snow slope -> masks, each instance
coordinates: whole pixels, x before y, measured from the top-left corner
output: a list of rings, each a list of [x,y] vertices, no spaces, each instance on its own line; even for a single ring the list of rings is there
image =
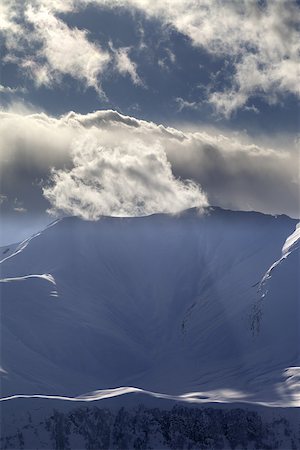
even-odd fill
[[[140,390],[149,395],[160,395],[187,401],[249,402],[276,406],[300,406],[299,389],[299,256],[298,237],[294,235],[288,250],[286,241],[295,231],[296,221],[284,216],[274,217],[256,213],[232,212],[214,208],[199,216],[196,210],[189,210],[177,216],[157,215],[140,218],[103,218],[97,222],[89,222],[74,218],[66,218],[53,224],[2,258],[1,269],[1,336],[2,398],[18,395],[36,395],[72,398],[87,394],[79,399],[88,401]]]

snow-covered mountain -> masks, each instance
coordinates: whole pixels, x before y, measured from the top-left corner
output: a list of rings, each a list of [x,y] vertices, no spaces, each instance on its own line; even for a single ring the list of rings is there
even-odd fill
[[[1,363],[2,397],[24,394],[73,398],[82,395],[87,400],[113,396],[132,391],[195,402],[246,402],[285,406],[299,406],[299,253],[296,221],[285,216],[274,217],[252,212],[233,212],[211,207],[200,214],[195,210],[188,210],[177,216],[160,215],[138,218],[103,218],[96,222],[83,221],[77,218],[64,218],[19,245],[2,247],[1,278]]]

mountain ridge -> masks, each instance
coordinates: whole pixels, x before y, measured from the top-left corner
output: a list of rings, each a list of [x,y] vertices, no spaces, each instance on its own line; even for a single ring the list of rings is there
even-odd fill
[[[104,218],[95,223],[69,217],[56,222],[30,239],[21,251],[8,255],[1,265],[3,308],[3,396],[22,394],[58,395],[75,397],[84,393],[123,386],[131,386],[172,396],[199,392],[211,402],[214,397],[226,402],[233,400],[272,404],[295,404],[295,386],[283,394],[277,386],[285,386],[284,370],[299,364],[297,346],[293,341],[298,333],[294,317],[297,310],[297,287],[291,288],[292,295],[287,304],[287,312],[282,311],[276,292],[267,300],[261,300],[255,285],[274,261],[278,259],[287,236],[294,231],[296,220],[250,213],[214,210],[208,215],[200,215],[192,209],[178,216],[156,215],[138,218]],[[281,344],[275,331],[280,325],[280,317],[291,321],[286,340]],[[294,287],[297,265],[288,263],[289,282]],[[254,314],[260,325],[255,337],[250,325]],[[268,306],[273,302],[276,318]]]

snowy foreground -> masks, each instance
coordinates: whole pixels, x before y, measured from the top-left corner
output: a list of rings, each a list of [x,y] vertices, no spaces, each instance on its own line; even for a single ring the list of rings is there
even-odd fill
[[[191,209],[178,216],[157,215],[141,218],[103,218],[97,222],[88,222],[75,218],[66,218],[56,222],[26,242],[1,248],[1,369],[2,448],[299,448],[300,367],[299,356],[300,331],[299,322],[299,229],[296,221],[285,216],[274,217],[256,213],[231,212],[215,208],[200,213]]]

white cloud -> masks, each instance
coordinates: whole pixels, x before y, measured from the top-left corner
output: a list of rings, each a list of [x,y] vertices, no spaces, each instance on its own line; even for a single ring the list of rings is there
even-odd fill
[[[4,0],[4,1],[0,3],[0,31],[4,31],[8,33],[16,33],[19,31],[19,27],[17,22],[15,20],[17,16],[17,13],[16,8],[17,4],[14,2],[10,2],[6,0],[7,1]],[[7,43],[10,44],[10,42]]]
[[[207,201],[199,186],[194,182],[176,179],[172,173],[171,166],[161,145],[157,144],[149,147],[139,139],[123,141],[119,144],[115,144],[115,138],[111,135],[111,146],[107,141],[101,146],[101,139],[88,133],[73,145],[73,159],[74,167],[70,170],[59,170],[54,172],[51,185],[44,189],[44,194],[51,203],[54,211],[80,216],[86,219],[98,219],[101,215],[118,216],[138,216],[161,212],[175,213],[187,208],[207,206]]]
[[[193,44],[204,48],[210,53],[219,57],[232,58],[234,71],[231,77],[231,87],[221,92],[212,92],[209,99],[218,112],[228,116],[236,109],[245,105],[252,95],[263,95],[268,102],[276,102],[281,94],[291,93],[299,97],[299,48],[300,36],[298,26],[300,15],[298,6],[294,0],[267,1],[265,7],[257,2],[247,0],[219,2],[218,0],[202,0],[196,2],[192,0],[167,0],[163,2],[150,0],[125,0],[117,2],[126,6],[130,5],[144,10],[146,14],[153,15],[172,25],[179,31],[190,38]],[[94,0],[99,4],[108,3],[104,0]]]
[[[110,58],[109,54],[96,45],[88,41],[87,32],[76,28],[70,29],[63,21],[58,19],[45,8],[33,8],[30,4],[25,11],[25,16],[27,20],[34,28],[34,38],[44,43],[39,53],[40,58],[45,58],[46,62],[42,67],[31,63],[31,68],[35,75],[37,68],[38,78],[39,82],[45,84],[51,83],[61,74],[67,74],[73,77],[81,80],[89,87],[93,87],[96,91],[101,92],[98,75],[102,73],[106,66]]]
[[[23,207],[15,207],[13,208],[15,212],[22,213],[28,212],[27,211],[27,209]]]
[[[300,39],[298,27],[300,13],[296,2],[292,0],[272,1],[267,2],[265,7],[256,2],[247,0],[219,2],[218,0],[202,0],[196,2],[192,0],[167,0],[163,2],[156,0],[117,0],[113,2],[105,0],[92,0],[94,4],[110,7],[120,6],[141,9],[146,15],[155,17],[174,27],[180,32],[189,37],[194,45],[202,47],[215,56],[229,58],[233,61],[234,72],[231,76],[231,86],[224,91],[218,92],[212,91],[208,99],[215,107],[218,112],[228,116],[236,109],[244,106],[252,95],[263,95],[268,102],[277,102],[281,94],[291,93],[299,97],[299,45]],[[80,0],[78,4],[85,5],[86,0]]]
[[[300,38],[297,26],[299,22],[299,9],[295,0],[268,1],[264,4],[247,0],[222,2],[214,0],[130,0],[25,0],[21,2],[11,0],[3,3],[0,8],[1,13],[0,28],[6,34],[9,53],[6,59],[13,59],[28,70],[36,79],[38,84],[49,84],[60,81],[60,75],[67,74],[100,91],[99,75],[103,73],[112,56],[90,41],[87,31],[69,27],[62,19],[58,17],[58,13],[79,11],[90,4],[108,8],[128,8],[141,10],[149,17],[155,17],[167,25],[175,28],[189,38],[194,46],[202,47],[209,53],[217,57],[225,58],[233,63],[233,71],[229,76],[230,86],[224,90],[217,90],[213,85],[207,99],[215,108],[217,112],[228,117],[237,109],[244,107],[253,95],[262,95],[270,104],[279,101],[281,96],[289,93],[299,96],[299,46]],[[122,74],[129,75],[135,84],[141,84],[136,65],[129,57],[129,48],[121,48],[115,52],[116,69]],[[17,55],[20,49],[26,50],[27,55],[25,59]],[[24,16],[25,22],[18,20]],[[29,30],[30,24],[34,29]]]
[[[111,58],[108,52],[103,50],[99,45],[89,41],[87,31],[69,27],[64,21],[55,15],[56,10],[63,10],[58,2],[53,1],[51,5],[41,1],[30,1],[25,0],[21,3],[16,0],[12,0],[10,6],[3,7],[5,13],[2,26],[2,31],[5,35],[8,52],[4,60],[10,62],[15,62],[25,69],[38,86],[44,85],[49,86],[60,82],[63,75],[68,75],[82,82],[84,86],[94,88],[99,94],[103,95],[99,76],[103,73]],[[71,2],[65,2],[65,11],[71,6]]]
[[[120,74],[125,75],[129,75],[132,80],[134,84],[143,86],[143,83],[139,76],[137,72],[137,67],[135,63],[129,58],[130,47],[123,47],[116,50],[111,46],[111,47],[114,52],[115,59],[116,63],[116,68]]]
[[[205,193],[210,204],[232,209],[253,210],[271,213],[286,213],[295,217],[299,216],[299,186],[298,153],[295,148],[281,149],[275,147],[276,136],[273,147],[241,142],[238,138],[199,131],[188,132],[137,119],[108,110],[82,115],[72,112],[58,119],[41,114],[0,113],[0,127],[1,141],[0,145],[2,193],[9,198],[18,197],[27,209],[33,208],[35,203],[46,209],[39,182],[42,178],[45,194],[55,210],[62,210],[67,213],[94,218],[100,214],[125,215],[136,215],[162,211],[172,212],[195,205],[203,206],[206,202]],[[50,182],[49,167],[56,167]]]
[[[0,205],[5,202],[7,201],[7,196],[0,194]]]
[[[197,109],[199,106],[200,105],[196,102],[190,102],[180,97],[177,97],[175,100],[178,106],[178,108],[177,108],[179,112],[183,110],[184,109]]]
[[[26,92],[26,89],[22,87],[19,86],[14,88],[0,84],[0,93],[7,94],[24,93]]]
[[[99,44],[90,41],[88,31],[76,28],[70,28],[63,20],[57,16],[58,13],[75,11],[77,7],[82,6],[82,2],[66,1],[55,1],[39,0],[33,1],[25,0],[21,3],[16,0],[12,0],[11,3],[0,5],[0,12],[2,16],[0,20],[0,30],[5,35],[8,52],[3,61],[16,63],[26,71],[38,87],[43,85],[50,87],[61,82],[63,75],[68,75],[82,82],[85,87],[92,87],[101,95],[105,95],[101,87],[101,77],[110,64],[114,64],[114,68],[122,75],[129,75],[133,83],[137,85],[144,85],[138,74],[136,64],[130,58],[130,47],[122,47],[116,50],[112,47],[108,50],[103,50]]]
[[[13,211],[17,212],[18,213],[26,213],[27,211],[27,209],[23,206],[23,202],[21,201],[17,198],[15,198],[13,202]]]

